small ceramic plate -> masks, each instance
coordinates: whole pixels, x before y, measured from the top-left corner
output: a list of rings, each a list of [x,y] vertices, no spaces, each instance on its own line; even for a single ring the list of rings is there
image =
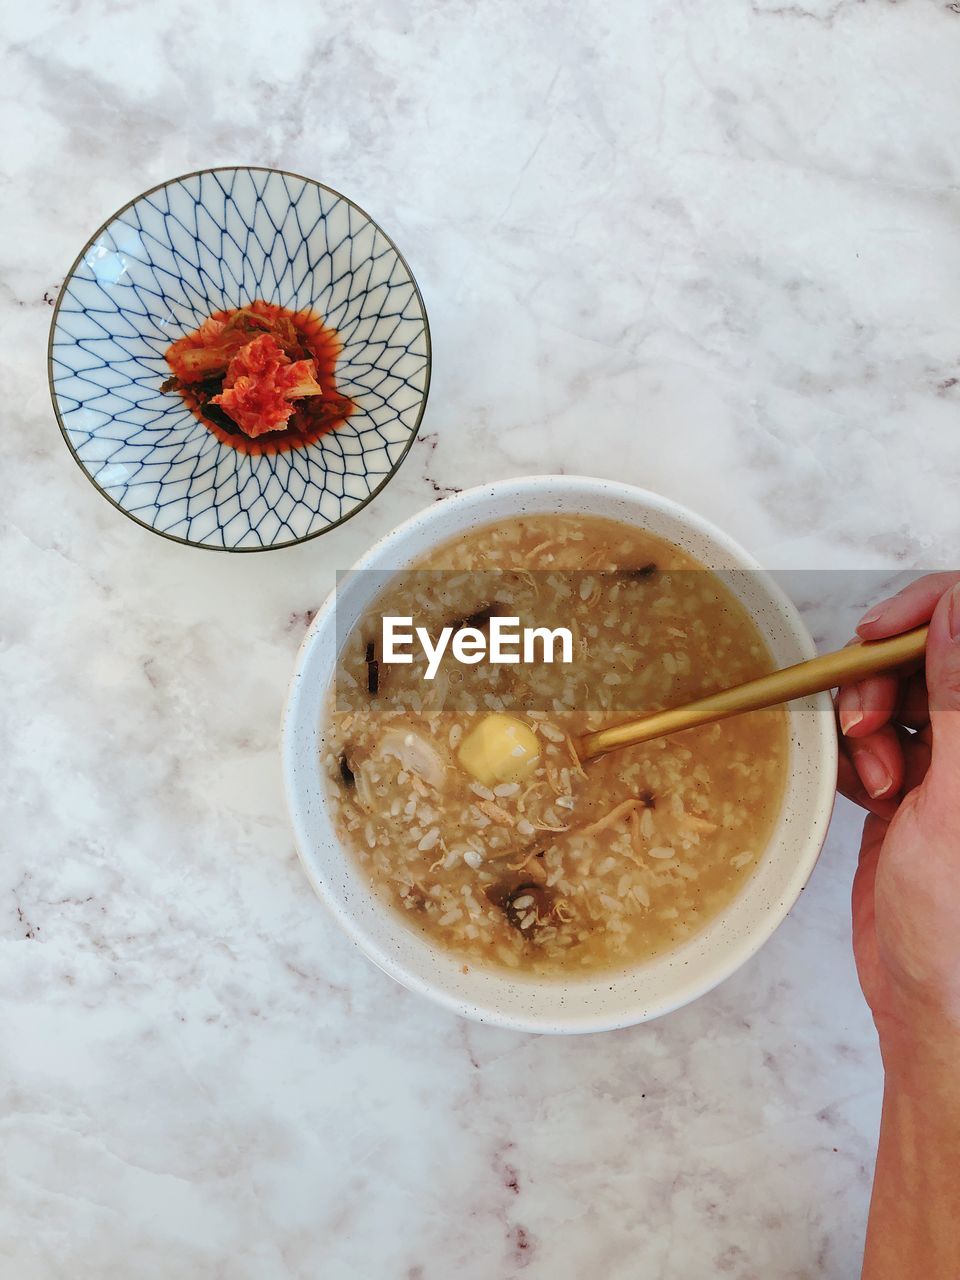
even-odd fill
[[[183,175],[138,197],[109,219],[80,253],[61,289],[51,327],[48,362],[51,393],[60,428],[78,464],[106,498],[133,520],[172,540],[220,550],[260,551],[306,541],[343,522],[372,499],[394,474],[413,442],[424,411],[430,380],[430,334],[423,300],[409,267],[391,239],[360,208],[335,191],[307,178],[262,168],[221,168]],[[348,420],[313,443],[283,452],[250,455],[223,442],[187,408],[178,393],[160,390],[170,373],[164,352],[175,339],[194,330],[213,312],[247,305],[257,300],[294,310],[309,309],[337,334],[342,347],[336,368],[337,389],[356,406]]]

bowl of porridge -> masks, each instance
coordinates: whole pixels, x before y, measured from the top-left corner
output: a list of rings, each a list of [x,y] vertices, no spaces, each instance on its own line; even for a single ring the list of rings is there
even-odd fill
[[[705,520],[662,497],[625,484],[579,477],[528,477],[475,488],[434,505],[380,540],[345,577],[314,620],[299,654],[283,723],[285,787],[300,854],[311,883],[352,938],[391,977],[463,1016],[532,1032],[585,1032],[631,1025],[678,1008],[715,986],[753,955],[788,913],[814,867],[832,811],[836,771],[835,730],[827,694],[741,716],[585,761],[577,748],[584,732],[685,701],[813,656],[814,646],[795,608],[747,553]]]

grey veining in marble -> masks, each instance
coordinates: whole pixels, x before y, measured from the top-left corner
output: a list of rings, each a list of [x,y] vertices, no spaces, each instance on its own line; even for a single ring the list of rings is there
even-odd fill
[[[649,1027],[577,1040],[525,1037],[459,1022],[394,986],[353,949],[311,894],[295,856],[281,798],[276,738],[286,679],[307,621],[335,578],[375,537],[432,499],[479,480],[552,469],[615,476],[660,490],[711,517],[772,567],[898,570],[956,564],[960,467],[960,132],[960,11],[942,0],[651,0],[326,4],[35,2],[4,13],[2,283],[3,484],[0,643],[3,859],[0,865],[0,1274],[21,1280],[355,1280],[580,1280],[849,1278],[858,1266],[879,1107],[881,1067],[850,959],[847,905],[858,819],[841,804],[819,869],[789,920],[752,964],[698,1004]],[[284,166],[348,192],[396,238],[422,284],[434,333],[434,384],[420,441],[388,490],[345,527],[294,551],[235,559],[173,546],[125,521],[85,482],[62,444],[48,400],[44,350],[55,290],[89,232],[134,194],[180,171],[234,161]]]

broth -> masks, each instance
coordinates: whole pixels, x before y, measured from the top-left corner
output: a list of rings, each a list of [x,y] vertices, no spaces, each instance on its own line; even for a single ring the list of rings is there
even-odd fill
[[[342,647],[323,734],[322,761],[338,833],[376,892],[400,912],[409,926],[472,963],[553,976],[622,968],[672,949],[722,913],[757,866],[779,813],[789,753],[784,708],[764,710],[580,763],[574,744],[579,734],[619,719],[676,704],[770,671],[771,659],[753,622],[720,578],[679,549],[641,529],[598,517],[530,515],[475,529],[436,549],[391,581]],[[460,666],[448,649],[432,682],[424,679],[426,660],[415,646],[409,666],[380,662],[381,618],[404,614],[434,633],[446,624],[486,626],[491,613],[517,616],[526,625],[570,628],[573,638],[573,663]],[[466,772],[457,756],[464,738],[490,712],[516,717],[536,735],[539,758],[524,780],[485,786]]]

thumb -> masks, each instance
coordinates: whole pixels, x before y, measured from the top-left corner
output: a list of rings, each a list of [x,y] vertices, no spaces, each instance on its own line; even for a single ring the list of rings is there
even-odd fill
[[[932,733],[932,757],[927,781],[931,792],[942,802],[954,809],[952,816],[954,823],[960,823],[960,582],[940,598],[931,621],[926,650],[926,677]]]

